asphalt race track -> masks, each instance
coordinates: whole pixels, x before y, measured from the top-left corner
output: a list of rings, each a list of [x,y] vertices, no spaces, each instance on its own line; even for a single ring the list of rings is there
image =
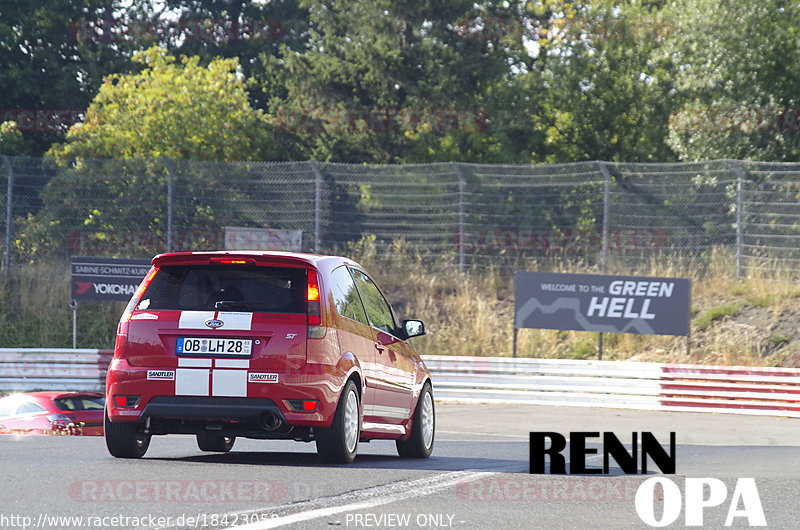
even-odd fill
[[[754,478],[768,528],[796,528],[800,519],[800,419],[735,415],[655,412],[520,405],[477,405],[437,404],[437,438],[433,457],[424,461],[399,459],[392,442],[361,443],[355,463],[346,467],[320,464],[313,443],[239,440],[230,454],[201,453],[192,436],[154,437],[144,460],[117,460],[108,455],[102,437],[0,436],[0,528],[229,528],[338,528],[649,528],[637,514],[634,499],[640,484],[649,477],[663,476],[676,484],[683,496],[686,478],[719,478],[726,487],[726,500],[703,510],[705,528],[723,528],[738,478]],[[676,474],[625,475],[611,462],[608,475],[529,475],[529,431],[553,431],[566,435],[578,431],[614,432],[622,441],[630,441],[631,432],[651,432],[666,446],[671,430],[676,433]],[[742,504],[732,527],[749,527]],[[602,450],[586,459],[588,468],[602,466]],[[658,521],[662,516],[663,502],[657,499],[651,509]],[[685,527],[684,509],[671,527]]]

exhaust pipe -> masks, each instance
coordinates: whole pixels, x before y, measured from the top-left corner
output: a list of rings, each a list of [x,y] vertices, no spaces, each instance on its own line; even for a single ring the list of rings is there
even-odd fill
[[[266,411],[261,414],[258,419],[258,423],[259,427],[266,431],[270,432],[277,430],[281,426],[282,420],[274,413],[270,411]]]

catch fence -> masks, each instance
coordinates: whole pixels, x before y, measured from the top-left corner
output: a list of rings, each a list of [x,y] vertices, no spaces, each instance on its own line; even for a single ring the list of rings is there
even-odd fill
[[[144,257],[167,251],[224,249],[233,226],[246,230],[273,229],[271,243],[292,241],[292,248],[318,252],[342,252],[365,237],[372,239],[379,253],[388,254],[398,240],[431,264],[466,270],[472,267],[517,267],[528,260],[571,259],[605,270],[624,272],[646,267],[656,259],[675,257],[706,261],[713,248],[729,248],[737,277],[792,272],[800,266],[800,163],[771,163],[729,160],[683,163],[634,163],[588,162],[540,165],[495,165],[452,163],[405,165],[368,165],[313,162],[215,162],[160,159],[142,160],[81,160],[63,167],[39,158],[4,157],[0,170],[0,188],[6,208],[0,244],[5,271],[13,264],[74,255]]]

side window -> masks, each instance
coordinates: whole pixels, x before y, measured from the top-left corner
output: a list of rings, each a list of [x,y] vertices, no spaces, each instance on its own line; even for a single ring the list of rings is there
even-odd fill
[[[35,403],[31,402],[22,403],[18,408],[16,412],[18,414],[41,412],[45,411],[45,409]]]
[[[332,291],[337,311],[341,315],[364,324],[369,325],[361,300],[352,278],[346,266],[342,266],[334,270],[331,276],[333,282]]]
[[[390,307],[377,287],[367,275],[360,271],[353,269],[352,271],[355,282],[364,302],[364,304],[370,323],[374,327],[392,334],[396,334],[396,327]]]

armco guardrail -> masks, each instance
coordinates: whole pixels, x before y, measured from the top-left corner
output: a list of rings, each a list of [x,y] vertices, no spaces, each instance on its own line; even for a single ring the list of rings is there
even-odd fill
[[[109,350],[85,349],[53,349],[49,348],[29,349],[0,348],[0,390],[6,391],[56,390],[103,391],[105,384],[105,375],[113,352]]]
[[[436,401],[491,402],[522,403],[650,410],[734,413],[800,417],[800,369],[786,368],[712,366],[680,364],[486,357],[426,356],[425,363],[434,374]]]
[[[425,363],[433,373],[437,401],[520,403],[648,410],[714,412],[800,417],[800,369],[787,368],[737,367],[628,362],[456,356],[424,356]],[[108,364],[113,353],[109,350],[77,349],[16,349],[0,348],[0,391],[24,391],[53,389],[102,391]]]

